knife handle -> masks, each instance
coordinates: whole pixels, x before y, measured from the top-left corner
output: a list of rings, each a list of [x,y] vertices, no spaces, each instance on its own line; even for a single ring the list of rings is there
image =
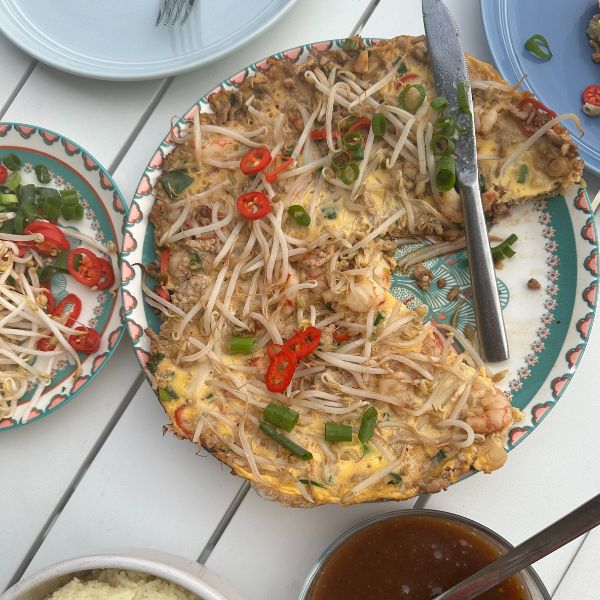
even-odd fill
[[[472,286],[471,286],[474,304],[478,335],[483,356],[488,362],[500,362],[508,359],[509,355],[508,345],[498,292],[494,266],[478,182],[469,184],[461,183],[459,178],[459,191],[461,197]]]

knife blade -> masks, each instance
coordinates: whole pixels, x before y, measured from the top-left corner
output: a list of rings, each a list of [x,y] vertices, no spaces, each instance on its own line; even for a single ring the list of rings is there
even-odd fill
[[[498,362],[508,360],[509,352],[485,218],[479,185],[473,105],[467,68],[459,30],[450,12],[441,0],[422,0],[422,9],[430,60],[438,95],[444,97],[449,103],[446,114],[455,116],[459,127],[459,133],[455,143],[456,165],[456,178],[461,200],[470,270],[472,291],[478,334],[482,353],[488,362]]]

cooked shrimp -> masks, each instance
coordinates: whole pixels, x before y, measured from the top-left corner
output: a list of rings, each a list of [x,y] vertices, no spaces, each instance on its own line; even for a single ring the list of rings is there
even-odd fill
[[[499,390],[495,388],[488,388],[480,398],[480,405],[469,410],[470,415],[466,417],[466,421],[473,429],[476,433],[487,434],[501,431],[512,423],[512,409],[507,397]],[[474,384],[473,396],[478,396],[482,386],[476,388]]]
[[[445,217],[453,223],[462,224],[463,222],[463,217],[460,198],[459,194],[453,189],[441,194],[441,200],[438,208],[443,215]]]

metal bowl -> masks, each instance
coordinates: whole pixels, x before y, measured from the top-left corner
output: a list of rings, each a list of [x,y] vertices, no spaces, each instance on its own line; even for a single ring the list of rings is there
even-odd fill
[[[42,600],[75,577],[88,575],[91,570],[100,569],[115,569],[133,571],[156,577],[175,584],[196,595],[201,600],[244,600],[237,592],[208,569],[196,563],[177,556],[162,552],[136,549],[119,552],[73,558],[47,567],[33,575],[24,579],[1,595],[3,600]]]
[[[476,522],[461,516],[442,511],[422,509],[409,509],[396,511],[376,516],[358,524],[343,534],[328,547],[321,556],[307,577],[299,596],[299,600],[311,600],[314,585],[318,579],[322,569],[328,560],[343,544],[357,533],[373,525],[387,520],[408,517],[422,516],[431,517],[458,524],[470,529],[502,554],[514,548],[509,542],[493,531]],[[529,600],[551,600],[551,597],[543,583],[533,568],[529,567],[519,573],[518,577],[529,594]]]

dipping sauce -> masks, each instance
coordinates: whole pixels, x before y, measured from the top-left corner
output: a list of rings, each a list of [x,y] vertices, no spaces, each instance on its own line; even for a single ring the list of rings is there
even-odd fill
[[[425,600],[430,600],[498,558],[500,551],[474,529],[468,526],[429,516],[400,516],[375,523],[359,531],[337,548],[324,564],[314,581],[307,596],[308,600]],[[480,596],[477,600],[530,600],[531,598],[520,577],[516,576]]]

